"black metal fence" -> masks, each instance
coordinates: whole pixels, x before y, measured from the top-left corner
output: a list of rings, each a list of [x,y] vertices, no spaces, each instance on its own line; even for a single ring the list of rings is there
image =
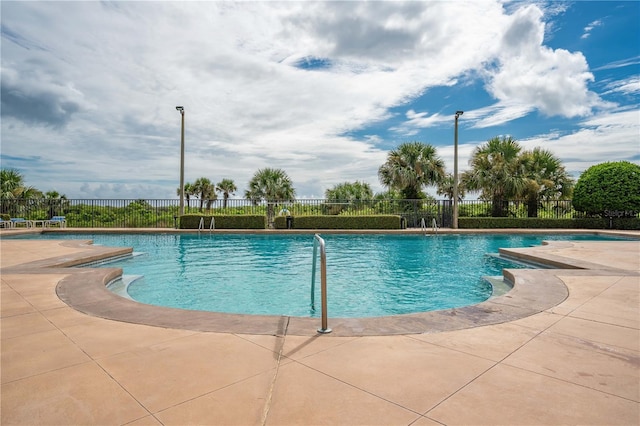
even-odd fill
[[[300,199],[284,202],[254,202],[244,199],[196,200],[185,201],[185,213],[190,214],[223,215],[266,215],[270,224],[277,215],[303,216],[309,215],[399,215],[404,218],[407,227],[420,227],[423,219],[427,227],[431,227],[433,219],[442,227],[450,227],[452,222],[452,203],[448,200],[359,200],[345,201],[321,199]],[[67,226],[83,228],[174,228],[179,214],[179,200],[171,199],[6,199],[0,201],[0,213],[29,220],[45,220],[55,216],[66,216]],[[552,200],[540,203],[537,212],[537,217],[546,218],[565,218],[584,217],[573,209],[570,200]],[[490,217],[492,213],[492,202],[476,200],[464,200],[459,203],[459,217]],[[530,215],[526,203],[522,201],[512,201],[505,205],[505,211],[508,217],[526,217]]]
[[[546,200],[539,203],[534,217],[547,218],[578,218],[585,217],[583,213],[574,211],[571,200]],[[473,200],[463,200],[459,202],[459,217],[491,217],[493,210],[493,203],[489,201]],[[527,202],[519,200],[505,202],[502,209],[506,217],[521,218],[532,217],[529,213],[529,207]]]

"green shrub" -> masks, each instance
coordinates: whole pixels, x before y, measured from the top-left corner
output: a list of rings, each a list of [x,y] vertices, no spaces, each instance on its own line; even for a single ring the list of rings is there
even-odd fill
[[[589,215],[631,217],[636,216],[640,209],[640,166],[626,161],[609,162],[596,165],[589,168],[581,175],[575,186],[573,194],[573,205],[576,210]]]
[[[299,216],[293,217],[293,229],[400,229],[400,216],[394,215],[357,216],[316,215],[318,216]],[[286,229],[286,217],[282,216],[275,217],[274,226],[277,229]]]
[[[213,216],[209,215],[189,214],[180,217],[179,222],[179,229],[198,229],[201,218],[204,218],[204,229],[208,230],[210,226],[212,218],[214,218],[214,225],[215,229],[266,229],[266,217],[262,215],[217,215]]]
[[[571,219],[541,218],[459,218],[458,223],[459,228],[464,229],[505,229],[510,228],[533,229],[609,229],[632,230],[640,229],[640,219],[636,218],[620,218],[616,219],[596,218],[581,218]]]
[[[640,218],[577,218],[573,219],[574,227],[578,229],[605,229],[628,230],[640,230]]]
[[[492,229],[521,228],[538,229],[545,228],[572,228],[574,227],[571,219],[557,219],[535,218],[494,217],[482,217],[468,218],[458,218],[458,224],[459,228],[470,229]]]

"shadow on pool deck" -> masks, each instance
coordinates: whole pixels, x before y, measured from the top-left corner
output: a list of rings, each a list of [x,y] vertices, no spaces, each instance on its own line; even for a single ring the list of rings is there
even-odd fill
[[[185,319],[159,308],[143,309],[135,316],[140,304],[114,299],[104,289],[104,283],[119,271],[60,268],[87,255],[102,257],[109,249],[70,242],[2,240],[1,351],[1,424],[353,424],[637,424],[640,419],[640,285],[640,241],[555,243],[544,247],[508,250],[512,255],[556,262],[564,268],[588,268],[526,271],[513,271],[517,287],[505,296],[472,307],[432,313],[363,320],[329,320],[334,334],[315,335],[320,319],[274,318],[257,317],[248,327],[246,315],[220,319],[208,317]],[[76,298],[82,288],[90,290],[72,304],[91,315],[75,310],[62,301]],[[129,314],[128,321],[160,324],[153,326],[101,318]],[[553,294],[541,297],[542,289]]]

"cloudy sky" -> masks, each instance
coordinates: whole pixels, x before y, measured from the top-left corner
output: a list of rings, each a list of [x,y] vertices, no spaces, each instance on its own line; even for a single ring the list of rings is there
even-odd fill
[[[233,178],[242,196],[252,175],[262,167],[282,168],[290,175],[299,197],[323,197],[325,189],[342,182],[364,181],[380,192],[377,171],[389,151],[403,142],[418,141],[433,144],[452,172],[455,110],[464,110],[459,122],[460,170],[465,170],[473,148],[494,136],[512,135],[526,148],[540,146],[556,153],[575,177],[591,165],[605,161],[629,160],[640,164],[640,1],[541,2],[521,1],[328,2],[35,2],[1,1],[1,167],[21,170],[28,184],[44,191],[55,189],[71,198],[176,198],[180,166],[180,115],[174,106],[185,106],[186,182],[205,176],[214,182]]]

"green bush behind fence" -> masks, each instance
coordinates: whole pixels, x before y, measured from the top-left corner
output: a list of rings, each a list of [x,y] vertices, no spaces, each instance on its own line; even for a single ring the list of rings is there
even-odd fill
[[[605,229],[636,230],[640,229],[640,219],[636,218],[615,218],[611,219],[603,218],[585,218],[563,219],[529,218],[502,218],[482,217],[480,218],[459,218],[458,224],[460,229],[503,229],[512,228],[535,229]]]

